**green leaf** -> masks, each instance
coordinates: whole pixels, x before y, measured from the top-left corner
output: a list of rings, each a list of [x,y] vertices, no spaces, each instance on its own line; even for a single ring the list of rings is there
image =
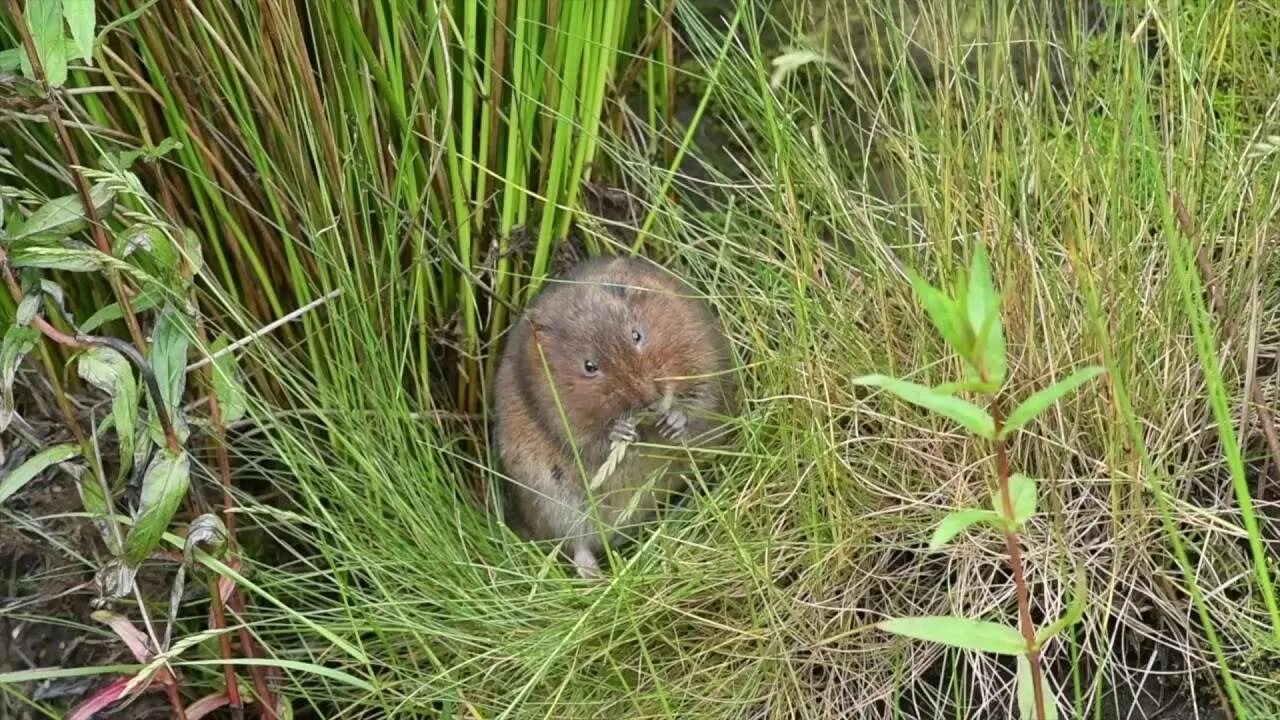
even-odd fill
[[[80,334],[89,334],[104,324],[113,321],[123,319],[123,313],[119,303],[112,303],[101,308],[79,325],[77,329]],[[132,307],[136,313],[140,313],[152,309],[158,305],[163,298],[163,291],[155,286],[144,289],[132,300]]]
[[[112,415],[120,447],[121,466],[119,473],[123,477],[131,467],[138,420],[139,393],[132,366],[122,354],[110,348],[94,347],[80,355],[78,362],[78,374],[88,382],[112,396]]]
[[[24,14],[39,58],[49,86],[58,87],[65,83],[67,76],[66,44],[63,32],[62,0],[27,0]],[[23,72],[30,78],[35,79],[35,75],[24,54],[22,61]]]
[[[113,256],[123,259],[141,251],[154,260],[158,268],[164,272],[172,271],[177,266],[179,254],[174,242],[162,229],[151,225],[136,224],[117,234],[113,248]]]
[[[34,346],[39,336],[34,329],[14,324],[7,330],[0,344],[0,432],[4,431],[12,420],[15,410],[13,390],[17,369],[22,359]]]
[[[972,525],[984,522],[997,527],[1003,527],[1002,518],[998,514],[989,510],[979,509],[963,509],[948,513],[939,524],[932,535],[929,545],[930,550],[939,549],[947,544],[957,535]]]
[[[198,235],[188,228],[184,228],[182,234],[182,251],[187,263],[190,274],[194,277],[200,273],[203,268],[203,264],[202,245]]]
[[[40,307],[42,297],[42,293],[38,292],[32,292],[25,296],[18,306],[15,317],[15,323],[19,326],[25,327],[30,325],[34,319]]]
[[[1077,564],[1075,570],[1075,581],[1072,596],[1064,616],[1041,629],[1036,636],[1037,646],[1041,647],[1059,633],[1081,621],[1085,612],[1088,596],[1088,587],[1086,570],[1084,564]]]
[[[214,394],[219,404],[222,421],[226,426],[242,418],[247,410],[246,394],[240,382],[237,358],[233,352],[218,354],[230,344],[229,339],[223,334],[210,346],[210,354],[215,356],[212,365],[212,374]]]
[[[933,388],[936,393],[944,395],[953,395],[960,391],[976,392],[982,394],[991,394],[1000,388],[991,383],[985,382],[980,379],[975,377],[971,377],[960,381],[939,385]]]
[[[44,279],[40,279],[40,291],[46,296],[53,300],[55,304],[64,315],[70,317],[70,313],[65,305],[65,294],[62,288],[56,283],[50,280]]]
[[[998,386],[1004,383],[1006,368],[1005,348],[1000,316],[1001,302],[993,281],[985,246],[980,243],[975,247],[969,270],[966,295],[967,301],[966,311],[969,326],[976,339],[970,361],[983,370],[983,376]]]
[[[150,352],[149,361],[158,383],[164,406],[175,419],[178,414],[185,385],[187,358],[189,343],[185,320],[181,313],[172,305],[166,305],[161,314],[153,333],[153,342]]]
[[[881,375],[869,375],[854,379],[853,384],[880,387],[907,401],[958,422],[978,436],[989,439],[994,438],[994,422],[990,415],[980,407],[960,398],[937,392],[929,387]]]
[[[969,328],[960,306],[940,290],[932,286],[914,271],[910,271],[909,276],[918,299],[941,336],[959,354],[966,357],[970,355],[974,337]]]
[[[176,454],[163,447],[157,454],[145,473],[142,483],[140,504],[135,517],[135,522],[125,541],[125,560],[131,566],[137,566],[158,546],[187,490],[189,482],[189,458],[184,450]]]
[[[1010,497],[1014,516],[1010,519],[1005,512],[1002,494],[998,488],[992,495],[992,509],[1003,519],[1010,520],[1016,526],[1020,526],[1036,513],[1037,495],[1036,481],[1022,474],[1016,473],[1009,477]]]
[[[1007,366],[1007,357],[999,306],[997,305],[993,310],[983,327],[975,344],[981,354],[981,366],[985,371],[985,375],[997,389],[1002,386],[1006,378]]]
[[[86,512],[98,518],[104,518],[109,516],[110,507],[102,485],[97,477],[92,472],[80,472],[77,478],[77,486],[83,507]],[[113,533],[108,530],[102,533],[111,552],[118,552],[118,544]]]
[[[80,449],[74,444],[64,444],[48,447],[27,460],[7,476],[0,479],[0,504],[19,491],[31,480],[45,470],[55,464],[69,460],[80,455]]]
[[[1005,438],[1011,435],[1050,407],[1059,399],[1068,393],[1092,379],[1105,372],[1105,368],[1098,366],[1090,366],[1077,371],[1050,387],[1038,391],[1024,401],[1011,412],[1000,432],[1000,437]]]
[[[95,24],[95,5],[94,0],[63,0],[63,14],[70,28],[72,40],[79,58],[88,61],[92,60]]]
[[[40,236],[51,236],[59,239],[88,228],[88,220],[85,214],[84,205],[77,193],[52,199],[32,213],[27,219],[21,232],[13,235],[14,240]],[[90,195],[99,219],[105,217],[113,211],[116,192],[113,188],[100,184],[91,188]]]
[[[22,48],[11,48],[6,50],[0,51],[0,72],[13,72],[19,69],[23,63],[24,54]]]
[[[11,251],[10,259],[13,266],[19,268],[38,268],[79,272],[94,272],[102,270],[106,265],[107,256],[95,249],[87,247],[81,248],[24,246]]]
[[[1016,629],[992,622],[949,616],[924,616],[889,619],[876,624],[883,630],[905,636],[965,649],[1009,655],[1020,655],[1028,651],[1025,641]]]

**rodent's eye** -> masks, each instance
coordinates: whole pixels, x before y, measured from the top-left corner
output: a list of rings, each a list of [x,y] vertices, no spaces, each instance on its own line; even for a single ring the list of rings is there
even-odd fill
[[[583,366],[584,371],[589,377],[598,374],[599,370],[597,363],[589,359],[584,361]]]
[[[639,344],[643,341],[644,337],[642,332],[639,329],[633,328],[631,332],[631,336],[634,343]]]

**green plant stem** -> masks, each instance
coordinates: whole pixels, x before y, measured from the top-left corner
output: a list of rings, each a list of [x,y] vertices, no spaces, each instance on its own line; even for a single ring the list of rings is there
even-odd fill
[[[50,86],[33,39],[17,0],[9,0],[9,12],[19,34],[36,81],[49,101],[47,115],[55,129],[58,140],[68,162],[67,170],[72,179],[84,209],[86,219],[98,250],[107,255],[112,255],[111,245],[106,236],[105,227],[98,215],[93,201],[89,184],[82,172],[78,168],[81,162],[62,117],[60,102],[55,90]],[[108,269],[105,274],[120,307],[134,345],[145,353],[146,349],[145,339],[119,275],[114,269]]]
[[[1021,553],[1019,532],[1007,529],[1004,533],[1006,547],[1010,558],[1017,598],[1020,630],[1028,648],[1027,656],[1033,688],[1037,720],[1046,720],[1047,716],[1040,662],[1040,651],[1036,641],[1035,630],[1030,612],[1030,595],[1025,576],[1024,564]],[[997,480],[1005,517],[1013,519],[1014,515],[1010,486],[1010,475],[1006,442],[999,437],[1003,419],[1002,409],[998,401],[992,401],[991,412],[994,423],[996,440],[994,441],[997,470]]]

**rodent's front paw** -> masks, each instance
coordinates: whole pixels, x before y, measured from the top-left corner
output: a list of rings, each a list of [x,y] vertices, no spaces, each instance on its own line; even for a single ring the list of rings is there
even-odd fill
[[[688,415],[681,409],[672,409],[660,416],[656,424],[658,431],[662,437],[673,440],[682,438],[686,435],[688,427]]]
[[[612,442],[621,442],[630,443],[635,442],[640,438],[634,421],[627,418],[621,418],[614,421],[610,429],[609,438]]]

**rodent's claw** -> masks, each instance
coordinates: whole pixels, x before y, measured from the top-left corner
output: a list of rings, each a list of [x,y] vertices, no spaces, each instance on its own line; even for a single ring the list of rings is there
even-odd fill
[[[634,421],[625,418],[614,421],[609,434],[609,439],[613,442],[624,442],[628,443],[635,442],[640,438]]]
[[[656,425],[659,432],[662,437],[673,440],[682,438],[686,434],[688,427],[688,416],[683,410],[677,409],[672,409],[662,415],[658,420]]]

